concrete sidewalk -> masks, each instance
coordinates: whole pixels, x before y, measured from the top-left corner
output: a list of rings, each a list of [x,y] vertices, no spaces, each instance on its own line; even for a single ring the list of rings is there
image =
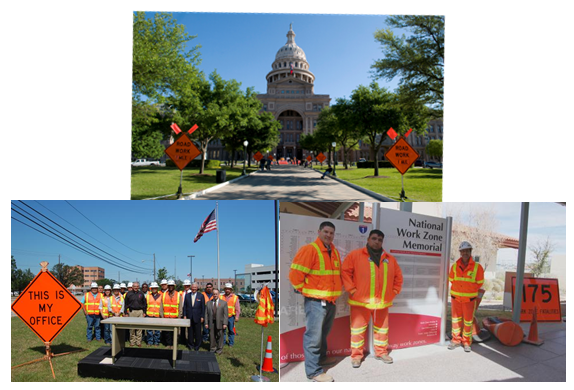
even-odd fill
[[[396,350],[391,353],[395,363],[387,365],[368,356],[360,368],[354,370],[351,366],[350,357],[341,357],[339,363],[327,368],[327,372],[338,382],[399,382],[403,381],[428,382],[442,381],[446,382],[523,381],[529,382],[542,381],[547,382],[566,381],[566,323],[538,323],[539,339],[546,341],[539,347],[523,343],[515,347],[506,347],[493,337],[485,343],[473,344],[471,353],[466,353],[460,348],[450,351],[446,346],[434,345]],[[295,381],[307,381],[303,361],[282,365],[280,369],[280,382]],[[521,324],[527,335],[531,324]],[[389,335],[392,339],[392,328]]]
[[[314,170],[292,165],[273,166],[271,171],[257,172],[243,179],[229,184],[221,188],[197,197],[196,199],[257,199],[289,201],[359,201],[376,202],[382,200],[329,178],[321,179],[321,175]]]

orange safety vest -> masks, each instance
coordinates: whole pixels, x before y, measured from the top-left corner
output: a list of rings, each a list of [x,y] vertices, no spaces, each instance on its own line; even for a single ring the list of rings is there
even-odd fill
[[[103,299],[102,308],[102,316],[104,319],[110,317],[108,306],[110,304],[110,300],[111,296],[107,297],[104,295],[102,295],[102,301]]]
[[[114,294],[111,298],[111,305],[112,313],[120,313],[120,317],[124,315],[119,312],[121,312],[122,304],[124,300],[124,298],[120,293],[119,295],[120,298],[119,303],[116,299],[116,297]]]
[[[202,293],[204,297],[206,305],[207,303],[208,302],[211,300],[208,295],[204,292],[202,292]],[[212,293],[212,297],[213,299],[213,295]]]
[[[340,272],[341,268],[341,263],[339,254],[334,245],[331,245],[331,256],[329,257],[328,251],[325,246],[318,237],[313,243],[304,246],[300,248],[292,262],[289,277],[291,283],[295,289],[307,297],[334,302],[342,293],[342,284]]]
[[[450,295],[460,302],[468,302],[477,297],[478,295],[478,291],[484,282],[484,271],[481,265],[473,260],[471,256],[465,269],[461,271],[462,262],[462,258],[460,258],[452,265],[449,276],[449,280],[451,283]]]
[[[227,299],[226,299],[225,295],[220,295],[220,299],[221,299],[227,302],[228,306],[228,317],[230,317],[235,316],[236,312],[235,311],[235,306],[238,298],[236,294],[231,293]]]
[[[370,309],[383,309],[392,306],[394,297],[401,291],[403,280],[402,272],[394,256],[392,256],[384,250],[378,267],[370,258],[367,248],[365,247],[352,251],[345,259],[342,268],[342,278],[345,288],[349,293],[348,303],[352,306],[361,306]],[[356,290],[352,296],[350,292],[354,290]]]
[[[171,298],[169,292],[166,291],[162,296],[162,299],[164,311],[164,318],[179,318],[179,307],[181,296],[178,292],[174,292],[173,298],[172,296]]]
[[[84,303],[86,311],[88,315],[96,315],[100,314],[99,306],[102,298],[102,294],[98,293],[97,292],[96,297],[95,299],[90,291],[85,294],[85,298]]]
[[[154,298],[152,293],[150,292],[147,296],[146,298],[147,302],[147,306],[146,315],[150,317],[154,317],[158,318],[160,315],[160,306],[163,295],[159,292],[157,299]]]

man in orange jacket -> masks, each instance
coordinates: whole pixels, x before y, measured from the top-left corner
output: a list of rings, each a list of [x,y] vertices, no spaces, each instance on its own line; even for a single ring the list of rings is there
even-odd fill
[[[471,255],[472,251],[472,246],[468,241],[463,241],[459,247],[461,257],[452,265],[449,276],[449,280],[451,283],[451,306],[452,328],[452,340],[447,349],[451,350],[462,345],[465,352],[471,352],[472,332],[475,311],[476,299],[478,296],[478,292],[484,282],[484,271],[481,265],[473,260]]]
[[[360,367],[363,357],[364,342],[369,320],[373,318],[375,358],[389,364],[393,362],[387,351],[389,326],[388,325],[388,308],[392,306],[394,297],[400,293],[403,282],[402,272],[395,257],[383,250],[382,246],[384,238],[383,232],[379,230],[372,230],[369,235],[366,247],[351,251],[344,261],[342,268],[342,280],[346,290],[349,294],[348,302],[351,308],[351,363],[354,368]]]
[[[290,281],[294,288],[305,297],[304,304],[306,319],[306,328],[303,340],[303,346],[305,358],[305,369],[307,377],[313,381],[324,382],[332,382],[333,378],[324,372],[323,366],[329,363],[326,355],[327,349],[327,338],[335,318],[336,310],[335,302],[342,292],[342,286],[340,274],[341,263],[339,254],[333,243],[335,232],[335,227],[333,223],[327,221],[320,224],[317,240],[300,248],[292,262],[289,277]]]

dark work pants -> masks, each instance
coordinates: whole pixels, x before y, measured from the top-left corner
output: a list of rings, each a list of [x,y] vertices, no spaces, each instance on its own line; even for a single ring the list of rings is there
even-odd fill
[[[188,329],[188,340],[187,345],[190,350],[195,350],[196,352],[200,348],[202,340],[202,322],[196,322],[190,319],[190,326]]]

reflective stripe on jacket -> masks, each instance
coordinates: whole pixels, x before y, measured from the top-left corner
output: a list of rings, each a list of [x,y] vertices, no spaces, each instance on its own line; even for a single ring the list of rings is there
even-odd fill
[[[463,271],[462,268],[462,258],[459,258],[452,266],[449,275],[449,280],[451,283],[450,295],[461,302],[468,302],[472,299],[478,297],[478,291],[484,282],[484,271],[481,265],[473,260],[472,256]]]
[[[162,294],[158,293],[157,295],[157,299],[153,297],[153,293],[149,293],[146,299],[147,300],[147,304],[146,315],[150,317],[159,317],[160,315],[160,307],[162,299]]]
[[[220,295],[220,299],[221,299],[227,302],[228,306],[228,317],[231,317],[236,315],[236,303],[238,298],[236,294],[231,293],[229,297],[227,299],[225,295]]]
[[[120,297],[119,302],[116,298],[116,296],[112,296],[111,299],[111,307],[112,313],[120,313],[120,316],[124,315],[121,313],[122,307],[124,300],[124,298],[120,293],[119,296]]]
[[[181,295],[175,290],[172,298],[169,293],[170,292],[165,292],[162,296],[163,309],[164,313],[164,318],[179,318],[179,308]]]
[[[110,317],[109,308],[110,303],[111,299],[111,295],[110,297],[103,296],[102,299],[102,310],[101,312],[102,316],[104,319]]]
[[[98,293],[96,294],[96,298],[94,298],[92,293],[88,291],[85,295],[84,303],[86,311],[88,315],[96,315],[100,314],[100,310],[99,309],[100,303],[102,296],[102,294]]]
[[[331,245],[331,254],[330,258],[327,248],[318,237],[313,243],[304,246],[300,248],[292,262],[289,277],[290,281],[294,288],[307,297],[334,302],[342,294],[342,285],[340,272],[341,268],[341,262],[339,254],[334,245]]]
[[[352,306],[361,306],[370,309],[383,309],[392,306],[394,297],[401,291],[403,280],[402,272],[394,256],[391,255],[384,251],[382,255],[378,266],[371,260],[367,248],[365,247],[352,251],[344,260],[341,273],[345,290],[349,292],[348,304]]]

